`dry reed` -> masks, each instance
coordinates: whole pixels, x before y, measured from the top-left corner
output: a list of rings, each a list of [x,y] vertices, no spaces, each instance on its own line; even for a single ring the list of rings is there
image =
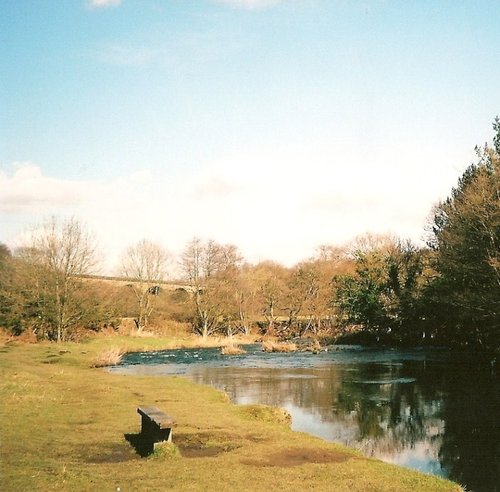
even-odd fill
[[[225,345],[221,347],[221,354],[224,355],[240,355],[246,353],[244,349],[230,341]]]
[[[122,358],[126,351],[125,349],[117,347],[114,347],[107,349],[100,353],[94,360],[91,367],[104,367],[116,365],[120,362]]]
[[[262,344],[262,350],[266,352],[293,352],[297,351],[297,347],[295,343],[278,342],[271,340],[265,340]]]

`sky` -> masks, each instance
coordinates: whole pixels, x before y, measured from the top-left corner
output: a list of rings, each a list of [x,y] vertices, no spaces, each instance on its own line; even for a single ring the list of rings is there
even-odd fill
[[[433,204],[445,198],[474,157],[474,147],[493,139],[492,121],[500,112],[500,5],[499,1],[297,0],[0,0],[0,241],[13,248],[22,244],[27,231],[50,216],[79,218],[94,233],[108,273],[116,268],[122,251],[144,238],[159,243],[176,256],[194,236],[237,245],[248,261],[274,260],[290,266],[311,256],[320,244],[343,244],[364,233],[391,234],[418,242],[423,239]]]

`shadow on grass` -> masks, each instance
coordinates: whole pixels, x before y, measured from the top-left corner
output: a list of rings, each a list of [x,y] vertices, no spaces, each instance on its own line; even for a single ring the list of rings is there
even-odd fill
[[[125,439],[129,442],[138,454],[142,457],[146,457],[152,454],[154,450],[154,446],[150,439],[148,439],[141,433],[136,434],[124,434]]]
[[[128,446],[124,446],[123,443],[116,443],[103,446],[99,446],[98,450],[93,446],[79,446],[79,453],[81,460],[87,463],[97,464],[110,463],[122,463],[132,461],[139,458],[132,452]]]

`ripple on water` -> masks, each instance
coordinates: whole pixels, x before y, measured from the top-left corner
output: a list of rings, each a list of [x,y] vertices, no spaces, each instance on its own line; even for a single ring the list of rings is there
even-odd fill
[[[416,378],[406,377],[402,377],[400,378],[387,379],[375,380],[370,380],[366,379],[362,380],[352,380],[351,383],[358,384],[372,384],[376,385],[397,384],[403,384],[414,383],[416,380]]]

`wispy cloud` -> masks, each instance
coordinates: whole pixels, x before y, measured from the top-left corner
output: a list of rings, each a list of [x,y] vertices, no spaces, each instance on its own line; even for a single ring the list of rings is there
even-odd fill
[[[195,188],[195,196],[199,198],[214,199],[227,198],[233,193],[237,192],[241,188],[238,186],[236,186],[227,182],[224,177],[216,176],[211,175],[206,180],[205,178],[201,184]]]
[[[259,9],[264,8],[271,7],[284,2],[286,0],[215,0],[217,3],[226,5],[234,8],[253,9]]]
[[[157,64],[181,71],[186,70],[191,71],[194,66],[199,69],[202,65],[215,63],[228,57],[235,56],[246,48],[246,44],[237,38],[209,30],[190,33],[173,40],[144,38],[137,41],[118,40],[114,42],[98,43],[81,52],[82,56],[104,64],[119,66],[140,67],[153,64]]]
[[[157,49],[145,47],[138,47],[115,44],[108,44],[92,50],[90,56],[102,63],[114,65],[129,66],[143,66],[155,60],[159,53]]]
[[[102,8],[115,7],[119,6],[122,2],[122,0],[87,0],[87,6],[91,8]]]

